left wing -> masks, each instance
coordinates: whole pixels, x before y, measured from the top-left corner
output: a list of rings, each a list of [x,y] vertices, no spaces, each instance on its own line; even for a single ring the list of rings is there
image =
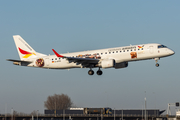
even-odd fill
[[[99,60],[98,59],[88,58],[83,58],[73,57],[69,57],[63,56],[59,54],[53,49],[52,49],[55,54],[57,57],[66,58],[68,60],[70,61],[68,62],[73,62],[79,64],[85,65],[88,66],[94,64],[98,64]]]

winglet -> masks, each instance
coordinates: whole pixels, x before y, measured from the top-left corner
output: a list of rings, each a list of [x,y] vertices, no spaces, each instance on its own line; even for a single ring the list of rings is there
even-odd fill
[[[65,57],[61,55],[60,55],[53,49],[52,49],[56,56],[59,57]]]

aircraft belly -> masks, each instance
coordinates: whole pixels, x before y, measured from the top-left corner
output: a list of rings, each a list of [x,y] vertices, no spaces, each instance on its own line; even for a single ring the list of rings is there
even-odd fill
[[[123,54],[119,55],[117,57],[117,55],[112,58],[116,61],[116,63],[126,62],[124,61],[130,61],[131,60],[130,55],[126,54]]]
[[[62,61],[64,62],[51,63],[49,66],[49,68],[60,69],[73,68],[81,68],[81,67],[80,63],[78,66],[76,63],[70,63],[67,61]]]

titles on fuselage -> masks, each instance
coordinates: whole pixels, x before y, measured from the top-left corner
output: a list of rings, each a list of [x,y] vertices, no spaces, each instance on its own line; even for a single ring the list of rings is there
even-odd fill
[[[136,49],[136,46],[132,46],[128,47],[120,48],[110,49],[108,50],[109,52],[113,51],[117,51],[126,50]]]

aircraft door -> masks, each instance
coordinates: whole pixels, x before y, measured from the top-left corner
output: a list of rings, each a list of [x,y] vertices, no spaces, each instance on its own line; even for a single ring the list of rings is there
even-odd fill
[[[149,50],[150,54],[153,54],[154,50],[154,47],[153,46],[149,46]]]
[[[45,61],[45,65],[48,66],[49,66],[49,61],[50,63],[49,58],[46,58]]]

